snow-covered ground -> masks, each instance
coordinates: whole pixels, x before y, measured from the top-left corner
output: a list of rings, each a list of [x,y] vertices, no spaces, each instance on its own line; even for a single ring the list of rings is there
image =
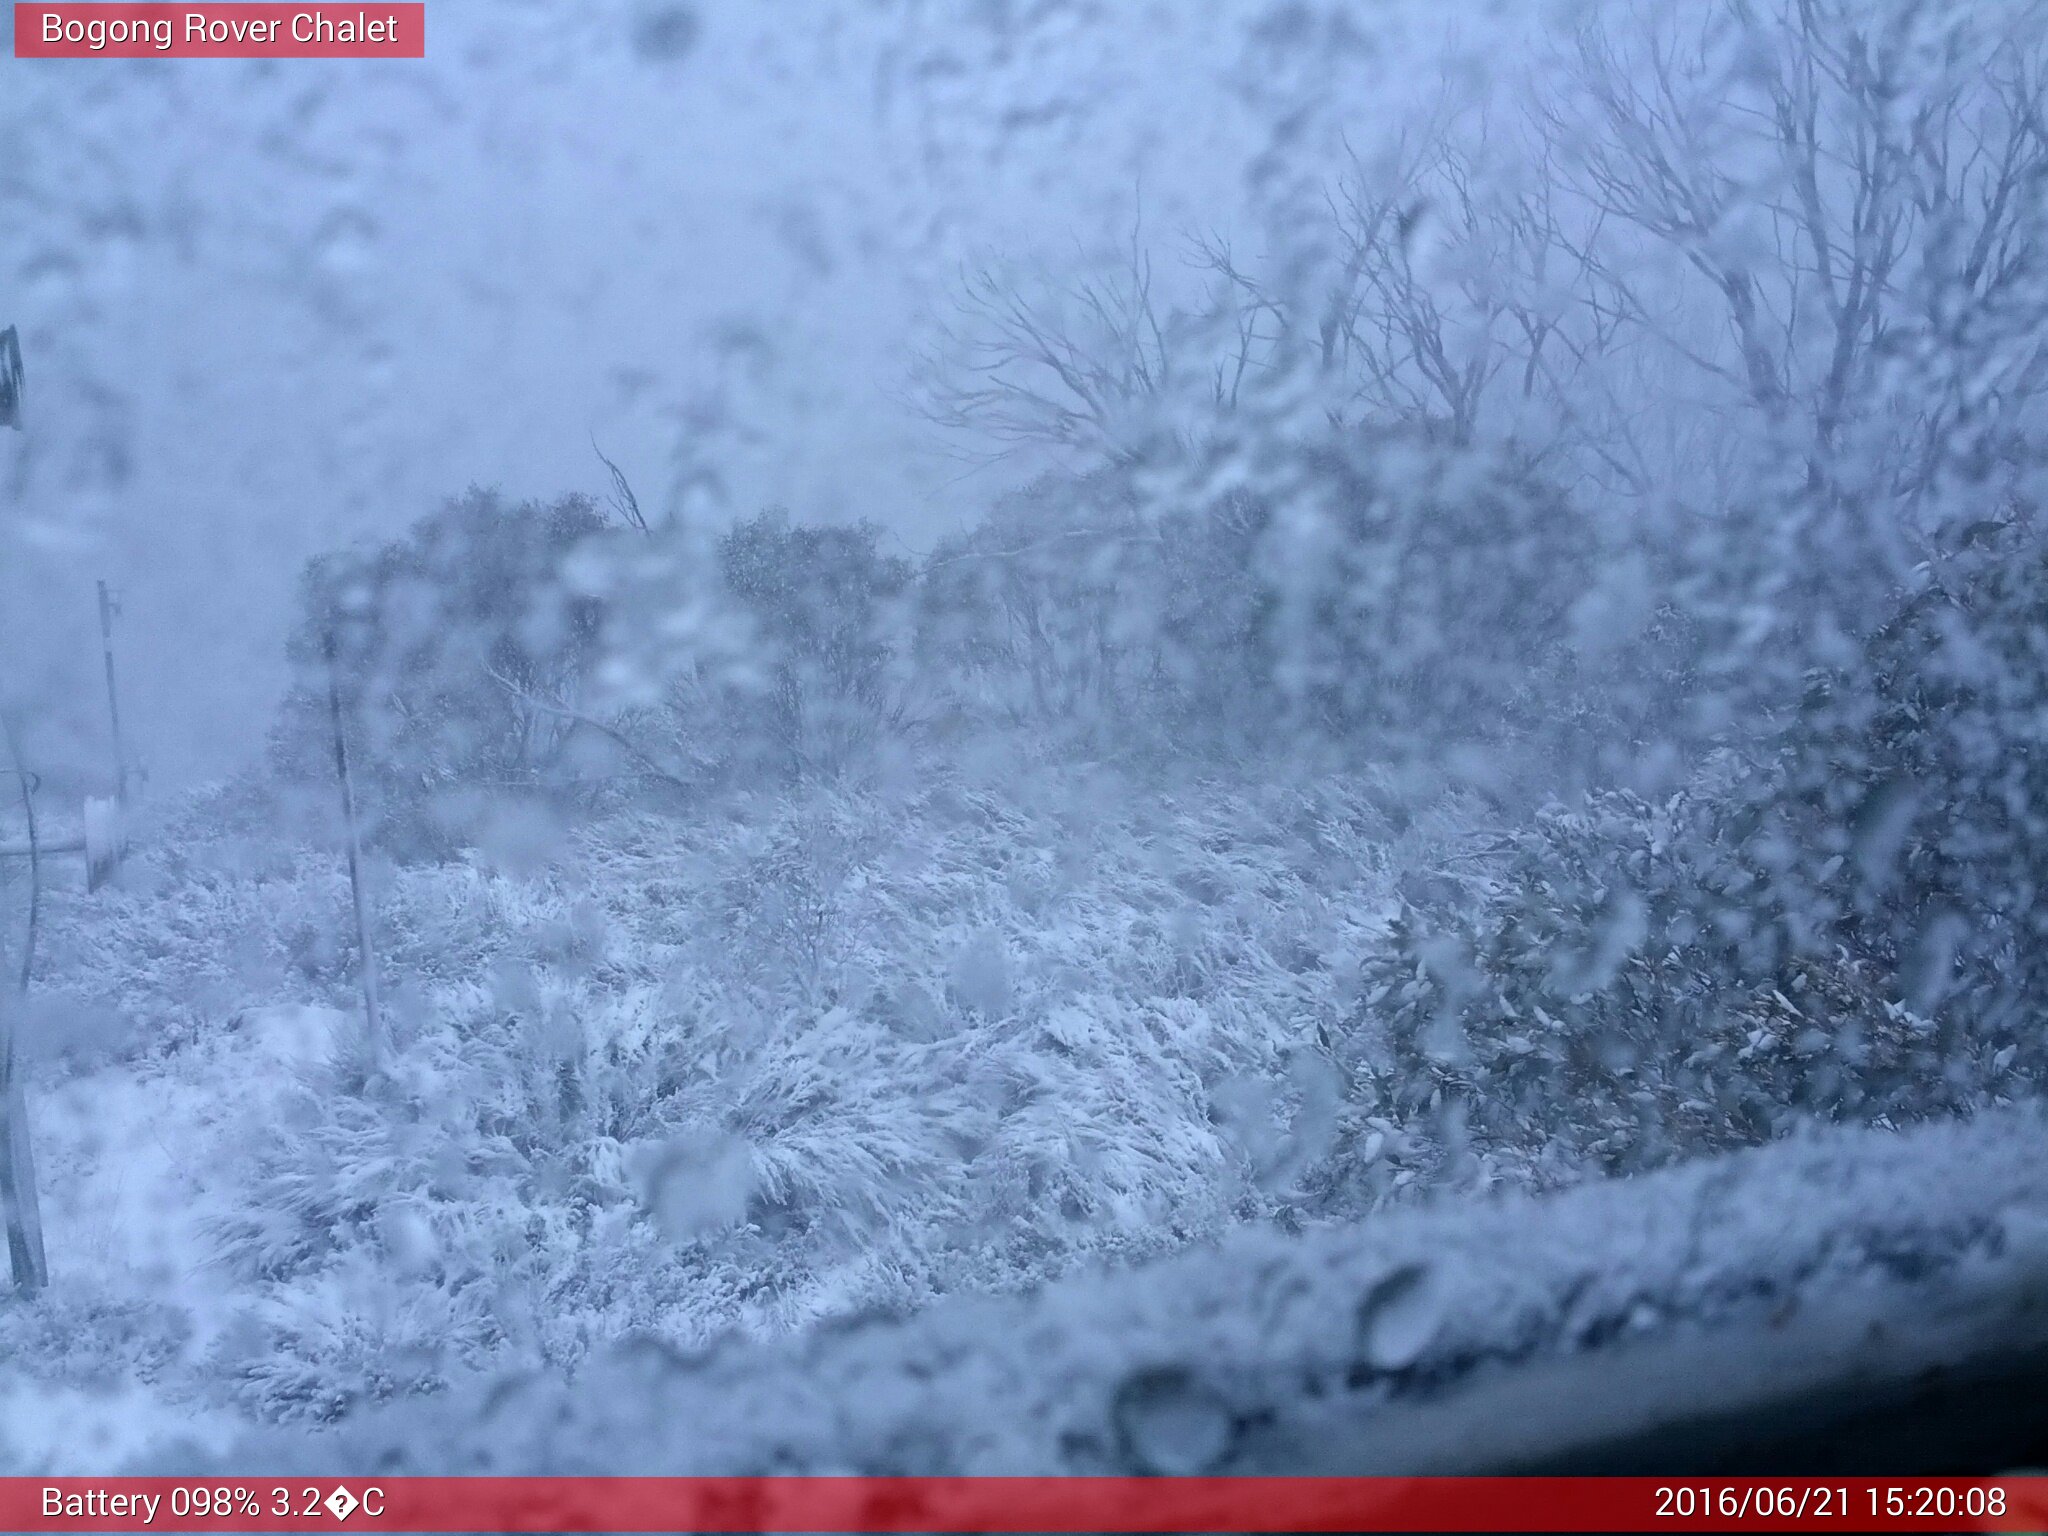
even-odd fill
[[[82,1470],[288,1453],[444,1468],[1090,1470],[1455,1468],[1468,1444],[1533,1460],[1674,1409],[1674,1371],[1693,1411],[1837,1372],[1975,1352],[2048,1240],[2043,1120],[2017,1108],[1903,1134],[1838,1132],[1529,1202],[1498,1187],[1593,1177],[1489,1144],[1448,1148],[1440,1124],[1389,1121],[1369,1079],[1348,1077],[1324,1039],[1368,1048],[1357,961],[1387,938],[1379,916],[1404,878],[1460,845],[1457,818],[1431,812],[1394,834],[1362,789],[1211,785],[1147,797],[937,787],[905,799],[827,793],[735,803],[718,819],[629,819],[582,833],[554,863],[518,875],[458,864],[386,873],[377,910],[395,990],[383,1068],[367,1072],[357,1014],[268,998],[293,990],[346,1002],[348,970],[304,937],[338,925],[341,895],[331,857],[194,842],[141,860],[129,889],[55,904],[41,994],[47,1010],[128,1009],[142,1037],[99,1057],[46,1057],[31,1084],[53,1284],[40,1298],[0,1302],[0,1466]],[[1585,1401],[1568,1421],[1527,1407],[1538,1391]]]
[[[12,1346],[17,1373],[0,1379],[0,1464],[19,1471],[107,1471],[176,1443],[221,1447],[247,1428],[246,1418],[205,1398],[204,1360],[251,1303],[222,1273],[213,1232],[242,1191],[234,1175],[253,1132],[276,1123],[291,1075],[328,1055],[341,1016],[320,1008],[254,1009],[232,1029],[196,1043],[171,1065],[113,1065],[39,1084],[31,1108],[52,1284],[41,1302],[0,1307],[0,1333]],[[66,1349],[49,1349],[66,1326],[77,1328]]]
[[[820,1],[816,27],[706,0],[478,7],[420,62],[227,70],[195,137],[181,64],[19,63],[1,117],[0,327],[0,985],[17,985],[53,1283],[0,1296],[0,1470],[229,1457],[448,1469],[1361,1470],[1546,1463],[1597,1437],[2030,1345],[2039,1333],[2048,1000],[2048,0],[1711,0],[1542,7],[1308,3],[890,6]],[[61,848],[79,806],[116,790],[129,849],[103,888]],[[388,1029],[358,1017],[374,946]],[[171,797],[188,771],[235,761],[235,780]]]
[[[317,1439],[263,1435],[236,1449],[241,1464],[445,1473],[1456,1473],[1546,1464],[1621,1437],[1776,1406],[1822,1389],[1868,1404],[1928,1374],[2006,1364],[2048,1344],[2048,1118],[2031,1106],[1909,1132],[1838,1131],[1560,1194],[1404,1212],[1298,1238],[1253,1233],[1122,1276],[1068,1281],[1031,1297],[947,1302],[916,1318],[829,1329],[777,1346],[735,1344],[685,1356],[651,1341],[626,1341],[573,1380],[507,1374],[461,1386],[444,1399],[389,1408]]]
[[[1009,795],[946,787],[902,801],[825,794],[740,804],[710,819],[600,827],[546,868],[516,876],[463,865],[385,872],[378,905],[396,1039],[376,1087],[360,1076],[356,1015],[279,998],[350,999],[350,967],[329,948],[345,901],[333,857],[239,838],[168,840],[138,856],[123,890],[55,893],[38,978],[32,1106],[54,1283],[40,1298],[0,1300],[0,1347],[23,1390],[104,1402],[127,1450],[265,1417],[327,1420],[491,1362],[540,1359],[563,1369],[627,1331],[692,1347],[730,1327],[765,1336],[882,1306],[901,1312],[947,1291],[1009,1290],[1085,1264],[1126,1264],[1298,1203],[1300,1170],[1339,1133],[1301,1047],[1348,1006],[1346,959],[1375,928],[1400,862],[1454,834],[1447,822],[1390,835],[1369,797],[1322,787],[1183,786],[1155,799],[1108,784],[1089,795]],[[41,1466],[78,1436],[12,1412],[0,1420],[0,1457]]]

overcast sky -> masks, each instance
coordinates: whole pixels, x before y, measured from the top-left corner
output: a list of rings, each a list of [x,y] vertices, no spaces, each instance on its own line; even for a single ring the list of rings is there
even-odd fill
[[[738,512],[778,503],[805,517],[873,517],[913,546],[974,517],[1018,466],[966,475],[902,403],[907,351],[959,260],[977,251],[1061,261],[1117,238],[1140,204],[1149,230],[1243,227],[1250,202],[1290,176],[1313,177],[1328,141],[1278,124],[1274,92],[1330,93],[1335,39],[1349,34],[1386,93],[1416,84],[1403,58],[1419,7],[1300,5],[974,3],[590,4],[431,0],[425,62],[0,61],[0,322],[21,325],[31,376],[29,432],[0,441],[0,619],[10,696],[25,703],[50,758],[94,756],[101,725],[91,581],[104,573],[124,597],[122,653],[133,732],[161,787],[228,772],[258,747],[277,686],[291,583],[307,555],[399,529],[473,482],[524,495],[603,487],[593,435],[656,503],[690,454],[715,462]]]

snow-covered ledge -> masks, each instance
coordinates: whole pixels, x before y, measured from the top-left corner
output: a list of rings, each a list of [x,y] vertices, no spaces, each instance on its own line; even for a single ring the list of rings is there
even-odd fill
[[[623,1347],[573,1380],[499,1379],[379,1410],[315,1439],[279,1432],[238,1448],[224,1466],[353,1473],[1420,1473],[1642,1467],[1700,1471],[1777,1458],[1909,1471],[1953,1454],[1917,1420],[1911,1441],[1890,1441],[1901,1401],[1935,1392],[1976,1456],[1998,1460],[2013,1415],[1999,1404],[2048,1358],[2048,1117],[2032,1106],[1900,1134],[1844,1130],[1560,1195],[1445,1206],[1292,1238],[1262,1232],[1132,1273],[1075,1280],[1026,1298],[952,1301],[913,1318],[840,1326],[777,1345],[735,1344],[687,1359],[655,1343]]]

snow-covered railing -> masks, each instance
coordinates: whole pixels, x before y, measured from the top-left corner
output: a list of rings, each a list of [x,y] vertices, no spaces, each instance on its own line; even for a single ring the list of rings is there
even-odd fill
[[[1903,1134],[1846,1130],[1551,1196],[1444,1205],[1296,1237],[1261,1232],[1134,1272],[1073,1280],[1025,1298],[955,1300],[909,1318],[840,1325],[772,1345],[737,1342],[689,1357],[654,1342],[621,1346],[567,1380],[536,1375],[459,1383],[443,1394],[384,1407],[316,1438],[277,1430],[239,1448],[222,1465],[342,1473],[1156,1473],[1369,1474],[1547,1470],[1932,1470],[2001,1465],[2040,1444],[2048,1419],[2048,1117],[2024,1106]]]
[[[126,851],[128,836],[120,806],[116,800],[87,797],[79,823],[41,836],[0,841],[0,858],[28,858],[85,855],[89,887],[95,889],[109,877]]]

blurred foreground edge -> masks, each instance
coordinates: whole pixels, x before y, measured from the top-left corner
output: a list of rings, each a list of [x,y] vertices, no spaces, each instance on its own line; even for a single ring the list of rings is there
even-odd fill
[[[1292,1236],[1260,1231],[1125,1273],[1075,1277],[1025,1297],[946,1299],[912,1315],[842,1320],[778,1342],[730,1341],[690,1353],[651,1338],[621,1340],[573,1371],[476,1374],[437,1392],[361,1410],[327,1433],[271,1430],[183,1470],[359,1475],[1118,1475],[1805,1474],[1982,1475],[2048,1465],[2048,1119],[2033,1103],[1911,1131],[1831,1130],[1625,1180],[1590,1183],[1549,1195],[1458,1199]]]

